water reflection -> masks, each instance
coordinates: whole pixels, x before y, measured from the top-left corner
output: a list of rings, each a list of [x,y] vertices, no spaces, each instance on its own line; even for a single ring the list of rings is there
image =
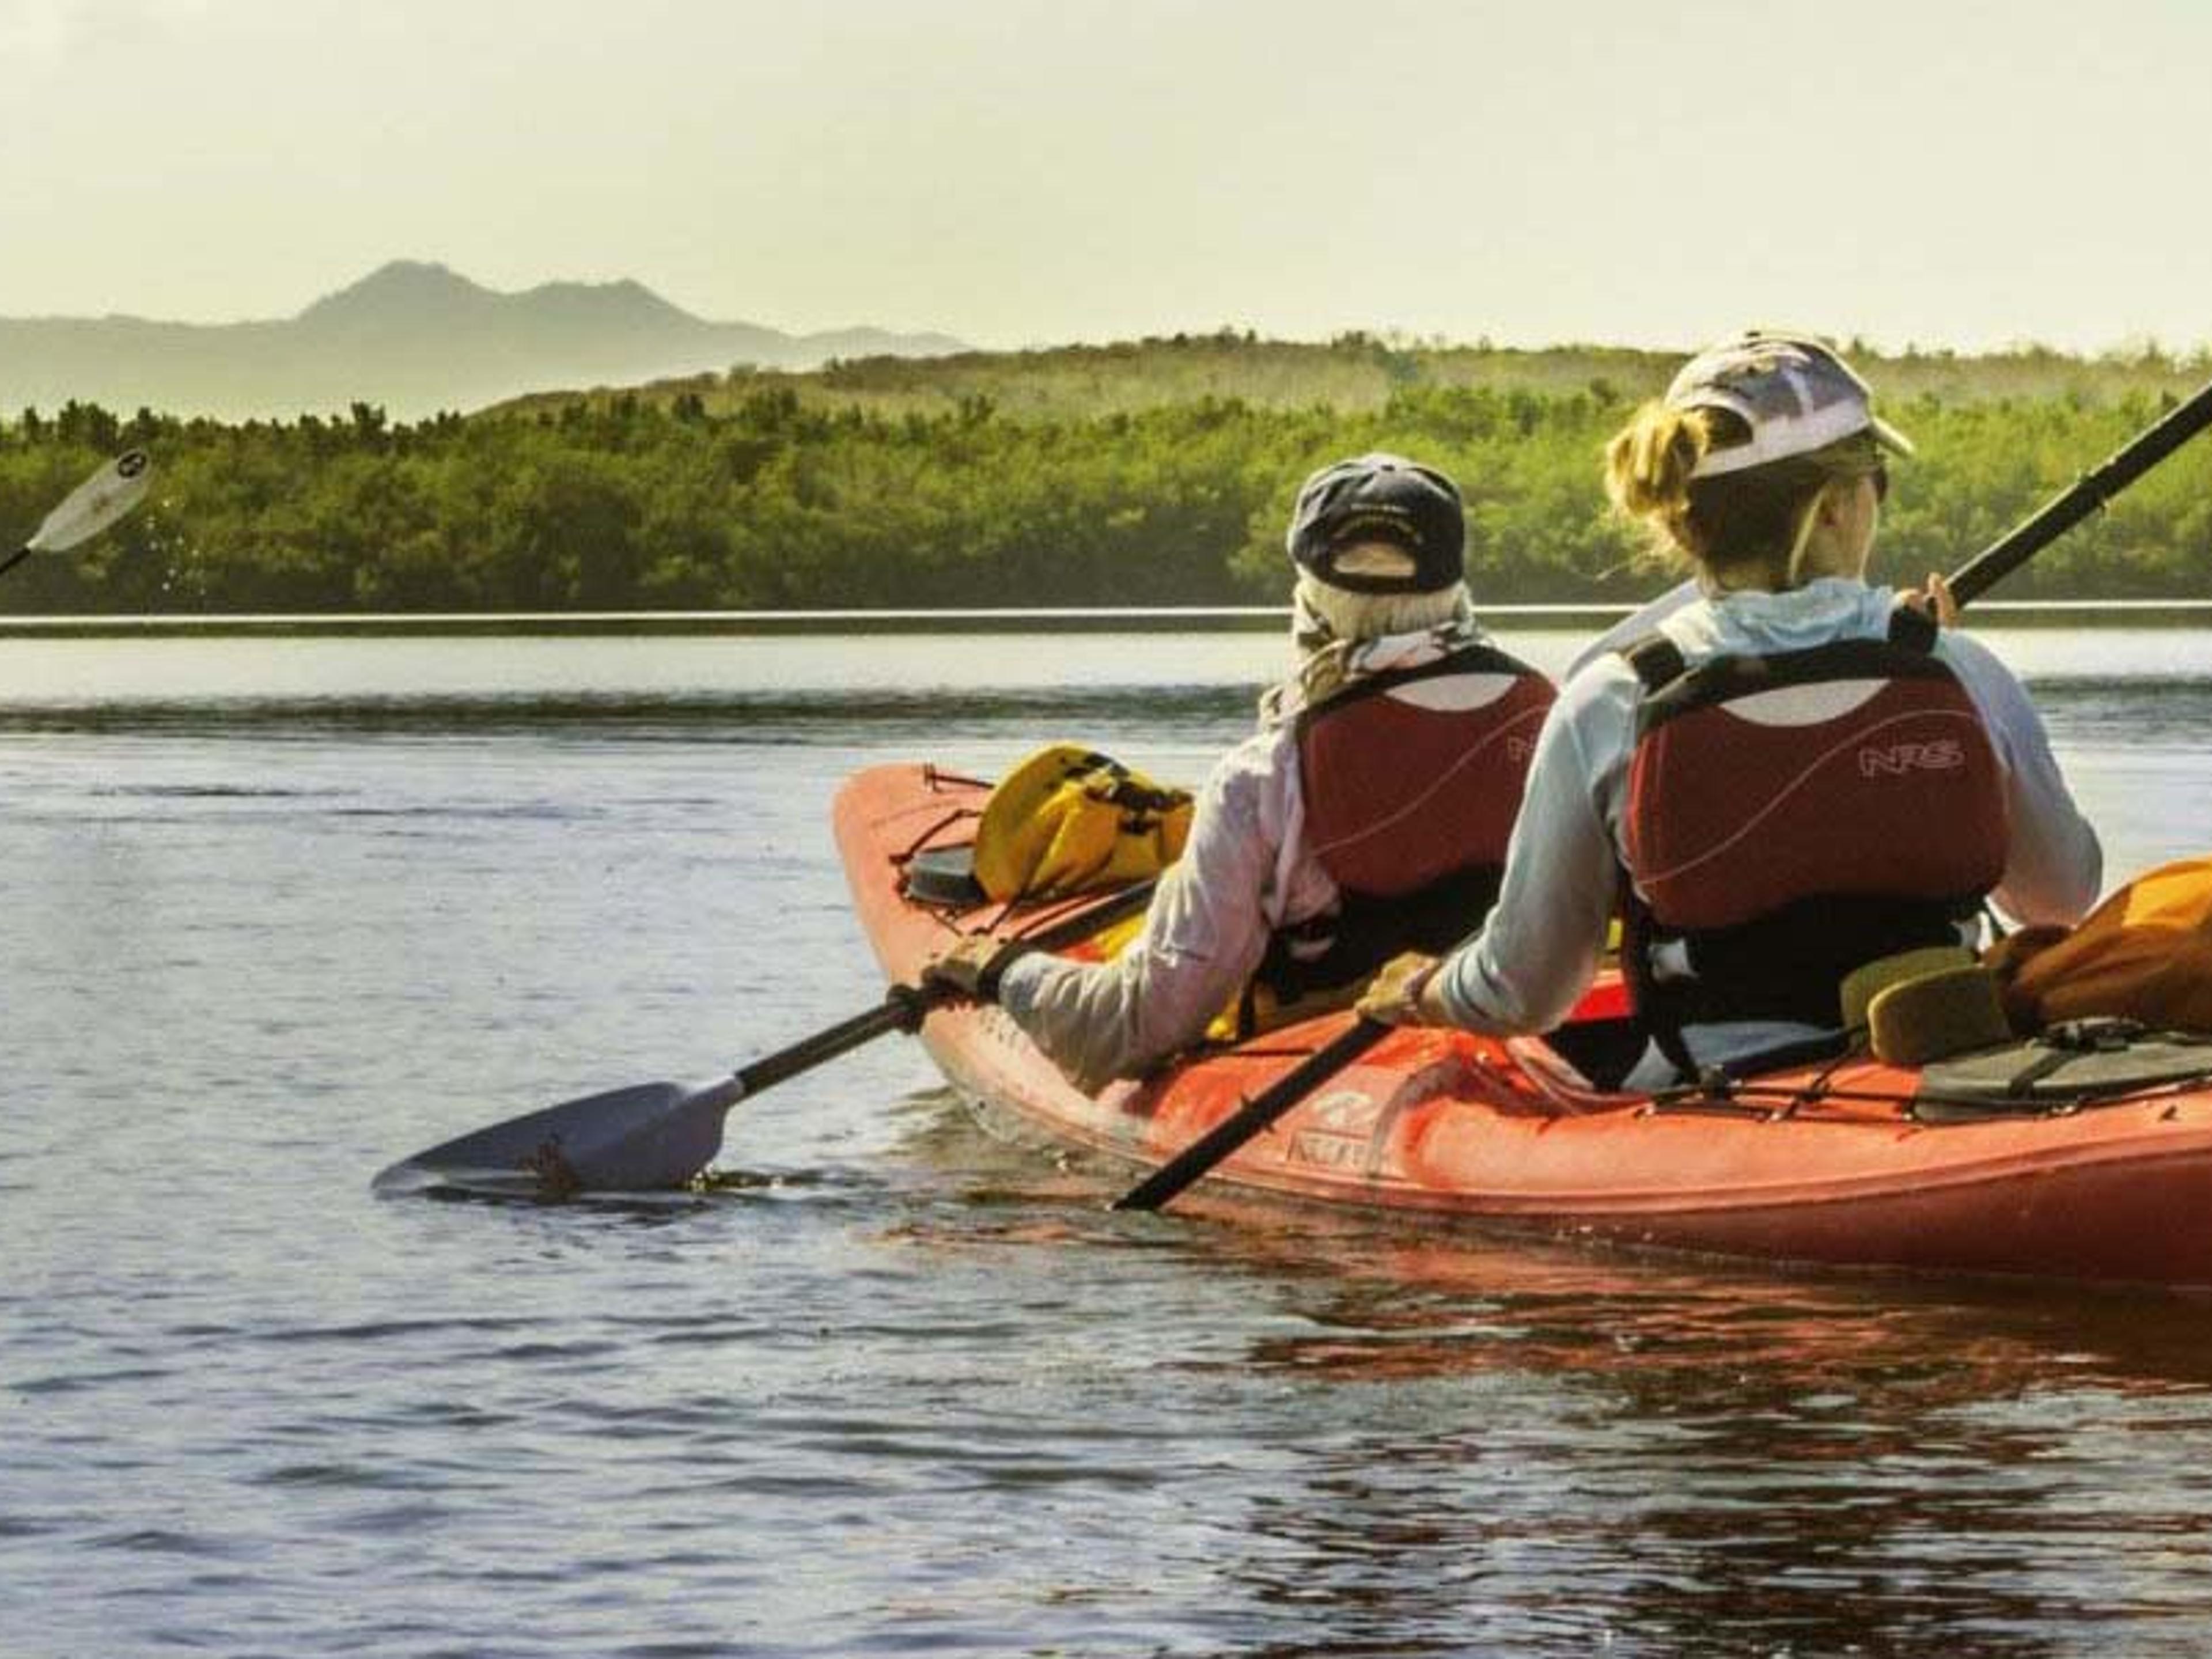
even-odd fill
[[[2055,1379],[2071,1388],[2092,1379],[2124,1389],[2212,1383],[2212,1323],[2203,1299],[2185,1295],[1808,1268],[1758,1270],[1602,1245],[1340,1237],[1318,1221],[1304,1222],[1296,1240],[1242,1217],[1227,1249],[1231,1260],[1269,1267],[1273,1245],[1289,1243],[1292,1260],[1331,1263],[1337,1303],[1315,1316],[1320,1333],[1261,1346],[1254,1358],[1346,1378],[1395,1380],[1498,1367],[1663,1378],[1671,1395],[1718,1373],[1731,1401],[1826,1395],[1844,1383],[1876,1392],[1906,1389],[1916,1409],[1948,1398],[1977,1399]]]
[[[1912,1411],[2050,1386],[2148,1395],[2212,1386],[2212,1293],[1812,1267],[1767,1266],[1544,1235],[1504,1236],[1484,1229],[1233,1200],[1200,1188],[1180,1202],[1175,1224],[1103,1212],[1131,1176],[1119,1161],[1060,1148],[1002,1111],[971,1112],[940,1090],[909,1102],[898,1151],[924,1166],[923,1182],[957,1182],[968,1206],[956,1230],[970,1241],[1069,1243],[1171,1259],[1206,1274],[1242,1273],[1299,1292],[1297,1328],[1260,1336],[1232,1361],[1335,1382],[1411,1384],[1490,1372],[1602,1376],[1692,1407],[1709,1386],[1730,1407],[1831,1399],[1842,1388]]]
[[[2212,1321],[2202,1299],[2161,1293],[1741,1267],[1613,1249],[1374,1224],[1326,1212],[1202,1203],[1176,1219],[1103,1215],[1121,1170],[981,1133],[942,1095],[936,1115],[912,1120],[900,1151],[961,1188],[963,1206],[931,1206],[902,1231],[936,1249],[996,1259],[1008,1280],[1051,1273],[1118,1283],[1123,1299],[1144,1304],[1157,1380],[1206,1422],[1212,1399],[1265,1414],[1278,1455],[1253,1466],[1182,1468],[1218,1607],[1237,1610],[1243,1651],[1291,1656],[1414,1652],[1906,1653],[1948,1643],[1974,1653],[2070,1653],[2115,1619],[2138,1632],[2172,1626],[2176,1653],[2206,1637],[2212,1553],[2197,1523],[2212,1497],[2212,1468],[2193,1454],[2212,1367]],[[1231,1305],[1242,1340],[1213,1340]]]
[[[1691,1322],[1691,1344],[1656,1370],[1640,1359],[1577,1370],[1570,1389],[1487,1372],[1488,1387],[1387,1388],[1345,1402],[1363,1431],[1316,1444],[1294,1492],[1255,1500],[1234,1568],[1243,1591],[1259,1602],[1297,1601],[1331,1637],[1270,1651],[1328,1653],[1336,1637],[1419,1631],[1433,1641],[1510,1650],[1918,1652],[1946,1642],[1972,1652],[2067,1653],[2113,1620],[2174,1622],[2179,1652],[2198,1638],[2212,1562],[2196,1522],[2209,1494],[2203,1474],[2165,1459],[2160,1444],[2194,1413],[2135,1410],[2094,1391],[2021,1389],[2042,1364],[2007,1341],[1973,1341],[1954,1364],[1920,1340],[1938,1332],[1875,1327],[1869,1352],[1850,1347],[1869,1322],[1846,1318],[1832,1340],[1814,1319],[1729,1351],[1732,1321]],[[1849,1353],[1847,1368],[1824,1372],[1818,1361]]]

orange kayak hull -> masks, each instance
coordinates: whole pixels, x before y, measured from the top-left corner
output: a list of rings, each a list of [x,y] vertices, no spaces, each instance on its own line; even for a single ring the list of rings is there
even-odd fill
[[[1523,1231],[1780,1261],[2194,1286],[2212,1285],[2212,1082],[2171,1085],[2069,1113],[1923,1122],[1914,1113],[1918,1073],[1865,1060],[1799,1071],[1762,1079],[1755,1095],[1662,1101],[1592,1089],[1548,1042],[1422,1028],[1395,1032],[1224,1162],[1193,1194],[1312,1202]],[[920,1039],[955,1088],[1066,1143],[1156,1168],[1343,1030],[1349,1015],[1331,1015],[1192,1056],[1153,1077],[1086,1094],[1073,1087],[1000,1010],[954,1006],[930,1015]],[[906,896],[904,873],[915,854],[968,842],[988,786],[919,764],[892,764],[860,772],[839,792],[834,823],[855,908],[888,981],[910,983],[930,957],[963,934],[1011,936],[1065,916],[1085,900],[1018,909],[925,906]],[[1577,1018],[1619,1014],[1619,985],[1601,981]]]

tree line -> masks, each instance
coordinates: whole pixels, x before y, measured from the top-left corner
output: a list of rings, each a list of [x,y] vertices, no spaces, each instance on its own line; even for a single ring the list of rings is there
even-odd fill
[[[1323,461],[1374,447],[1411,453],[1451,473],[1467,495],[1472,584],[1485,602],[1626,602],[1658,586],[1638,533],[1607,514],[1599,481],[1601,447],[1645,391],[1598,377],[1571,387],[1406,382],[1369,407],[1267,405],[1213,394],[1093,414],[1016,417],[973,392],[941,409],[894,413],[810,397],[769,380],[714,404],[697,392],[603,396],[399,424],[364,404],[345,417],[234,424],[74,404],[0,426],[0,532],[19,546],[46,510],[106,455],[137,445],[155,453],[159,483],[141,511],[85,550],[19,567],[0,596],[16,612],[106,614],[1268,604],[1288,593],[1281,531],[1298,481]],[[2136,388],[2110,396],[1956,397],[1929,392],[1884,404],[1921,453],[1896,469],[1880,544],[1886,569],[1905,580],[1955,567],[2175,403],[2172,391]],[[2006,598],[2201,597],[2212,568],[2212,441],[2190,447],[2006,583]]]

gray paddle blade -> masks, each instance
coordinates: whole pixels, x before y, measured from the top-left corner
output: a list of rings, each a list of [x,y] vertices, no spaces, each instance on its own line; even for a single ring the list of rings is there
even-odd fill
[[[61,552],[70,549],[125,516],[143,498],[153,478],[149,459],[145,452],[134,450],[116,459],[81,485],[50,514],[25,546],[27,552]]]
[[[587,1192],[643,1192],[683,1186],[709,1165],[720,1146],[725,1115],[744,1091],[733,1079],[696,1091],[667,1082],[635,1085],[559,1104],[452,1140],[392,1165],[376,1176],[372,1189],[383,1195],[450,1188],[556,1200]]]

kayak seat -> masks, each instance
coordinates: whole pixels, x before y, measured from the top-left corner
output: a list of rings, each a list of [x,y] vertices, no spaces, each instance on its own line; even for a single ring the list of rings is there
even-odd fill
[[[1866,1017],[1870,1048],[1877,1058],[1895,1065],[1924,1065],[1955,1055],[2008,1043],[2015,1036],[2003,1010],[1996,975],[1977,962],[1911,977],[1881,989],[1866,1006]]]
[[[1974,953],[1960,945],[1919,947],[1879,957],[1857,968],[1844,978],[1838,990],[1843,1028],[1858,1034],[1869,1030],[1871,1005],[1878,996],[1894,987],[1956,968],[1974,966],[1978,960]]]

